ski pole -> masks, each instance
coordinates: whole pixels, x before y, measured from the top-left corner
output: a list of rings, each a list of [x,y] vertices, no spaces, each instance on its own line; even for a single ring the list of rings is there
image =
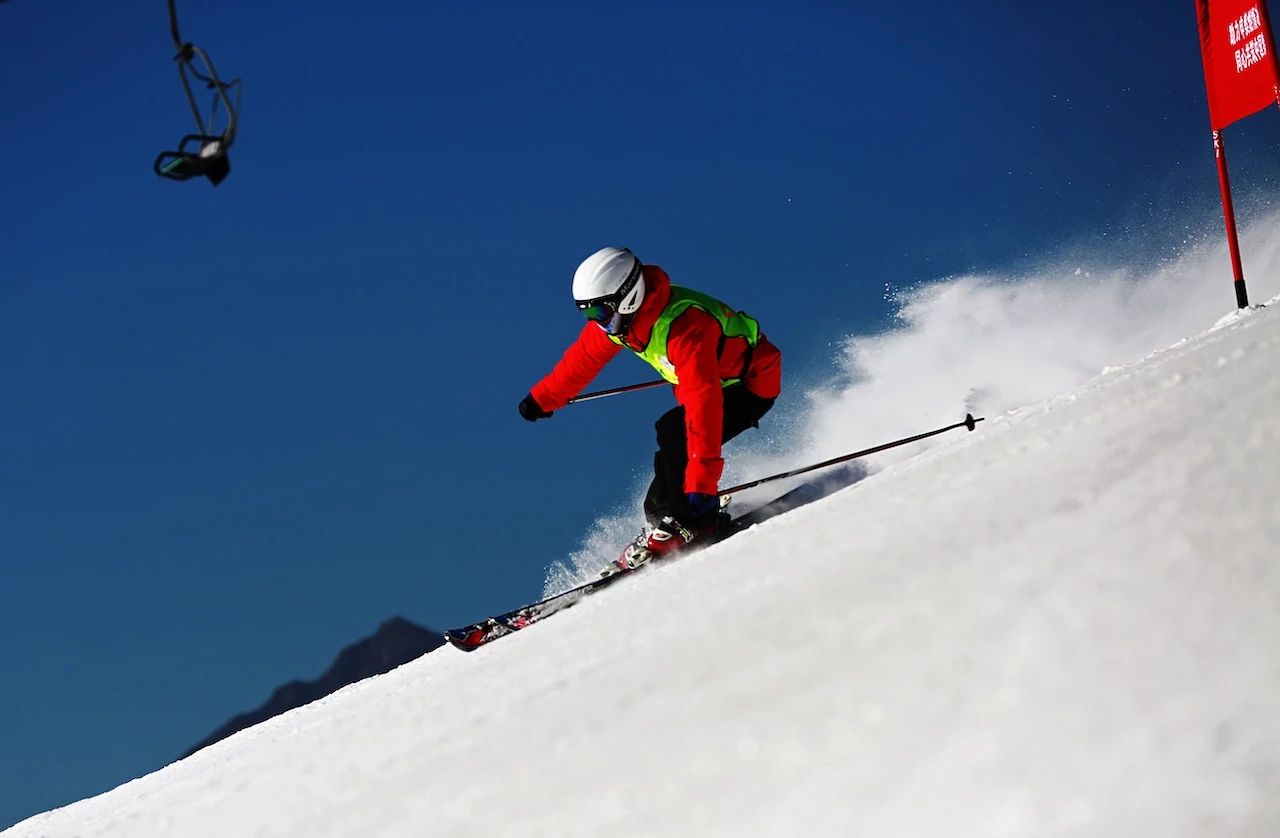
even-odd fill
[[[718,492],[719,496],[732,494],[767,483],[795,476],[887,450],[931,437],[959,428],[964,427],[971,431],[975,429],[976,423],[985,420],[981,418],[975,419],[971,414],[967,414],[964,421],[923,433],[837,457],[823,462],[763,478],[726,489]]]
[[[648,389],[668,384],[665,380],[657,380],[649,382],[641,383],[583,394],[569,400],[568,404],[572,404],[640,390]]]

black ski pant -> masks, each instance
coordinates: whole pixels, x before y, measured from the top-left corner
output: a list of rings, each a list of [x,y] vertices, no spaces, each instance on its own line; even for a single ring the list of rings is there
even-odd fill
[[[644,504],[646,518],[651,525],[656,525],[668,514],[686,525],[692,522],[693,516],[687,504],[684,489],[685,472],[688,460],[686,432],[686,412],[682,405],[663,414],[655,424],[658,447],[654,460],[654,478],[647,492]],[[775,398],[763,398],[752,393],[741,384],[721,390],[724,402],[722,442],[727,442],[749,428],[758,427],[759,420],[768,412],[775,402]]]

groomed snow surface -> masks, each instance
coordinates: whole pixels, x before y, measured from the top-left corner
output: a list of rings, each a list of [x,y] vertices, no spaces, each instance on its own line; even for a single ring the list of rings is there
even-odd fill
[[[1280,305],[1274,304],[1091,380],[1070,394],[1005,413],[833,496],[710,549],[626,582],[545,623],[468,656],[448,648],[244,732],[109,793],[24,821],[5,836],[835,835],[882,836],[1280,836]]]

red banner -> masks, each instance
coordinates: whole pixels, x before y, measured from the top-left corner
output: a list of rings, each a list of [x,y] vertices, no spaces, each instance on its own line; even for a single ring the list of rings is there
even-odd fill
[[[1264,0],[1196,0],[1202,54],[1212,128],[1219,130],[1280,100],[1280,86],[1273,38]]]

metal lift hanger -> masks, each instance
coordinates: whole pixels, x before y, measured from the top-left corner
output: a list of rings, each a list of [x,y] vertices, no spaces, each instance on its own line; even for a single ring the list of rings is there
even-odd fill
[[[162,151],[155,160],[154,169],[158,175],[174,180],[183,181],[196,177],[207,177],[215,187],[229,174],[230,168],[227,152],[234,140],[238,122],[239,101],[241,91],[240,78],[224,83],[219,77],[207,53],[193,43],[183,41],[180,36],[174,0],[167,0],[173,41],[178,51],[175,56],[181,81],[197,125],[197,132],[184,135],[176,151]],[[214,92],[208,123],[203,119],[191,82],[192,77]],[[227,114],[227,125],[219,135],[211,132],[220,101]],[[227,93],[236,87],[235,102]],[[204,71],[196,68],[197,58]]]

